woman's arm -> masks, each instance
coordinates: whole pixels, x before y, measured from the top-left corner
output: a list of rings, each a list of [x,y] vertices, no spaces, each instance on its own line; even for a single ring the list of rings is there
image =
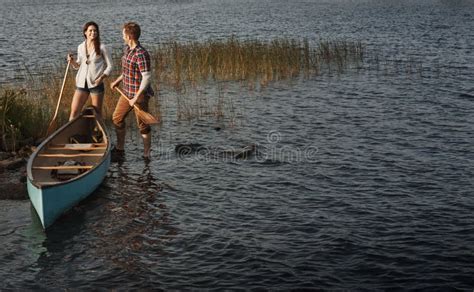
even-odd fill
[[[77,53],[77,61],[75,61],[73,56],[72,54],[68,54],[67,59],[75,70],[78,70],[80,66],[80,51],[78,46]]]
[[[113,64],[111,54],[110,52],[104,44],[103,49],[103,53],[106,65],[106,69],[104,70],[103,75],[108,76],[110,76],[113,68]]]
[[[80,66],[74,59],[74,58],[72,54],[68,54],[67,59],[67,60],[76,71]]]
[[[105,61],[106,67],[102,74],[95,80],[95,84],[100,84],[106,77],[110,76],[111,72],[112,72],[113,66],[111,55],[109,51],[107,49],[105,45],[102,45],[101,48],[102,54]]]

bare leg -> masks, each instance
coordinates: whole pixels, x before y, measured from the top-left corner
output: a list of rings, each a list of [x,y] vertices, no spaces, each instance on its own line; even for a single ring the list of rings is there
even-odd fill
[[[69,120],[71,120],[78,116],[82,110],[82,109],[88,98],[89,94],[86,92],[80,90],[76,90],[74,94],[73,99],[71,105],[71,110]]]
[[[104,94],[103,92],[99,94],[91,94],[92,107],[93,107],[99,116],[100,117],[102,118],[102,109]]]
[[[147,133],[149,134],[142,134],[143,141],[144,145],[144,155],[142,155],[146,158],[148,158],[150,157],[151,147],[151,132]]]

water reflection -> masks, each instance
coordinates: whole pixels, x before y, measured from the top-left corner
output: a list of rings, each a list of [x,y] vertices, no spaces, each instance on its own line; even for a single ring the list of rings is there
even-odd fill
[[[46,239],[46,235],[43,229],[40,219],[37,214],[35,208],[30,204],[31,223],[25,227],[22,231],[23,236],[27,239],[27,247],[30,253],[38,257],[42,254],[47,251],[43,243]]]
[[[124,162],[112,165],[108,177],[95,193],[57,220],[51,227],[44,231],[35,210],[30,206],[31,223],[21,230],[23,237],[22,242],[26,245],[20,252],[23,262],[29,258],[22,275],[23,287],[34,289],[48,289],[48,287],[71,287],[74,281],[79,281],[83,288],[90,288],[106,279],[117,277],[123,282],[129,277],[134,280],[159,262],[159,258],[163,253],[164,247],[176,233],[175,229],[168,228],[169,220],[168,208],[160,195],[162,187],[151,167],[150,163],[143,163],[139,166]],[[18,270],[22,270],[19,264],[15,264]],[[113,282],[105,285],[114,286]]]
[[[160,195],[162,188],[150,167],[150,162],[146,162],[140,171],[124,161],[111,166],[111,173],[107,183],[111,188],[111,192],[108,196],[108,200],[102,207],[103,212],[101,220],[92,224],[91,229],[97,239],[93,247],[99,255],[111,261],[117,266],[128,271],[139,270],[141,266],[140,254],[150,253],[157,254],[162,253],[160,238],[155,235],[162,225],[167,222],[168,212],[166,205]]]
[[[1,214],[7,215],[8,222],[3,222],[3,218],[0,218],[0,226],[2,226],[0,234],[0,238],[2,245],[0,252],[0,261],[2,264],[0,267],[0,290],[9,289],[17,289],[20,284],[30,283],[39,269],[36,264],[38,259],[47,251],[43,244],[46,238],[38,218],[35,222],[35,220],[30,220],[30,212],[32,219],[35,212],[29,202],[3,201],[0,208]]]

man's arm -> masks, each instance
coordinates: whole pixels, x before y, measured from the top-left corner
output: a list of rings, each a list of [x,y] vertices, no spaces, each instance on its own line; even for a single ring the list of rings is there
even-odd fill
[[[117,79],[110,84],[110,88],[113,89],[123,80],[123,75],[120,75]]]
[[[139,89],[136,93],[134,97],[130,100],[129,101],[130,106],[133,106],[140,97],[143,96],[144,91],[145,91],[150,84],[151,82],[151,72],[142,72],[142,79],[140,84]]]
[[[130,99],[129,104],[132,106],[139,100],[142,98],[144,93],[150,84],[151,82],[151,61],[149,53],[145,51],[141,53],[137,56],[138,71],[139,70],[142,76],[142,79],[138,90],[132,99]]]

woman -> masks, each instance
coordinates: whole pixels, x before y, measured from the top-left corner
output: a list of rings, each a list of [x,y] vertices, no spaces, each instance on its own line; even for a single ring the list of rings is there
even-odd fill
[[[71,105],[71,111],[69,121],[78,116],[87,100],[89,95],[91,95],[92,105],[98,114],[102,115],[102,107],[105,89],[103,81],[112,72],[112,61],[110,53],[106,46],[100,43],[100,35],[98,25],[94,22],[87,22],[83,28],[83,33],[86,40],[78,46],[77,53],[77,60],[75,60],[71,54],[68,54],[68,60],[74,69],[78,70],[76,77],[76,88]]]

